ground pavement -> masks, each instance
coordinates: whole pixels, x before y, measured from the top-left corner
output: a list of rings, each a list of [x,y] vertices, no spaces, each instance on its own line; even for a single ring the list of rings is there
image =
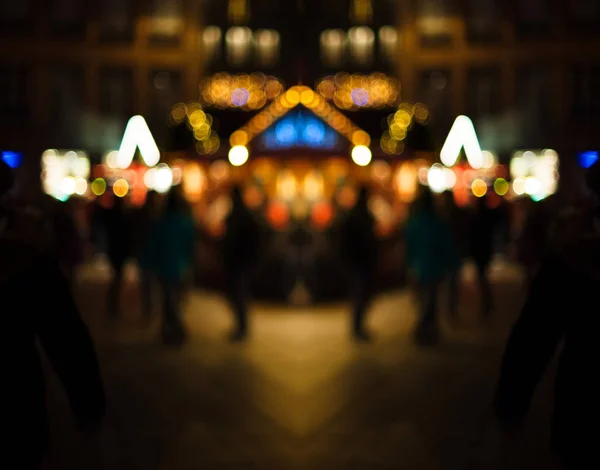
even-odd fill
[[[225,339],[232,322],[229,310],[220,295],[198,291],[191,294],[185,309],[185,320],[190,332],[190,342],[180,350],[165,348],[158,341],[158,318],[149,326],[141,320],[133,269],[123,298],[124,314],[115,325],[107,321],[104,310],[107,270],[94,265],[83,270],[76,291],[83,313],[97,343],[109,400],[109,414],[101,437],[85,440],[76,435],[62,391],[51,375],[49,392],[53,435],[53,469],[177,470],[296,469],[321,470],[443,470],[466,469],[466,456],[474,453],[476,438],[489,435],[482,430],[505,339],[523,296],[522,276],[513,267],[497,262],[493,272],[496,311],[492,324],[482,325],[476,316],[476,296],[469,268],[465,273],[461,325],[452,329],[443,322],[444,339],[438,347],[422,350],[413,345],[409,336],[416,317],[415,303],[407,290],[384,295],[376,300],[368,321],[376,340],[372,344],[356,345],[350,340],[346,305],[331,305],[308,309],[263,305],[252,305],[252,336],[246,344],[229,344]],[[501,466],[517,469],[551,469],[546,450],[549,431],[550,379],[546,379],[539,390],[529,426],[518,443],[506,447],[505,457],[514,460]]]

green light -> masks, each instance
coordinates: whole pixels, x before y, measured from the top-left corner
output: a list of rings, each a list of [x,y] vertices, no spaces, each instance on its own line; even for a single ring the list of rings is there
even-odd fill
[[[106,190],[107,186],[106,182],[105,180],[101,178],[96,178],[92,183],[91,187],[92,191],[96,196],[100,196],[104,194]]]
[[[499,178],[494,181],[494,185],[493,186],[496,193],[500,196],[505,196],[507,193],[509,189],[509,184],[506,180],[502,178]]]

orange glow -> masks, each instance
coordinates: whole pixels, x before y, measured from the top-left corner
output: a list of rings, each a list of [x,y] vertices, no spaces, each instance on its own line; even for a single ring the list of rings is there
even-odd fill
[[[334,211],[330,203],[323,202],[315,205],[311,214],[311,221],[314,226],[320,229],[325,229],[330,224],[333,219]]]
[[[266,217],[269,222],[271,226],[278,230],[282,230],[288,225],[290,218],[289,212],[286,205],[279,203],[273,202],[269,204],[266,213]]]

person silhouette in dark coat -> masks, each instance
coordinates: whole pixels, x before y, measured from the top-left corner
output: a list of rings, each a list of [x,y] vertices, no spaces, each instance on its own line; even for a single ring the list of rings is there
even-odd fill
[[[107,252],[108,258],[112,271],[112,277],[108,293],[108,312],[110,316],[114,317],[118,316],[120,310],[119,305],[124,279],[124,270],[127,259],[130,255],[130,245],[131,239],[130,228],[130,222],[125,204],[125,199],[115,196],[113,205],[105,214],[105,219],[107,238]]]
[[[477,198],[475,212],[471,224],[471,256],[474,262],[476,268],[478,285],[481,297],[481,313],[483,318],[487,318],[491,312],[492,308],[492,295],[489,277],[489,269],[493,258],[494,250],[494,237],[496,228],[497,216],[494,210],[487,206],[487,201],[485,197]]]
[[[349,274],[349,284],[352,301],[352,329],[355,339],[361,341],[370,341],[370,336],[365,328],[365,317],[375,292],[375,282],[378,259],[378,245],[375,233],[375,220],[368,207],[368,189],[364,187],[359,190],[358,198],[354,207],[350,210],[342,224],[340,237],[342,257]]]
[[[11,208],[1,204],[0,209],[0,297],[4,336],[2,341],[3,405],[2,424],[7,431],[2,441],[2,457],[4,462],[11,462],[11,468],[35,469],[39,467],[44,457],[47,441],[47,422],[45,396],[45,384],[40,355],[36,347],[38,341],[66,390],[72,410],[81,429],[89,432],[99,427],[105,412],[105,398],[97,358],[91,338],[71,294],[68,282],[57,261],[43,244],[33,244],[18,234],[23,222]],[[9,169],[0,161],[0,200],[12,185]]]
[[[533,280],[519,318],[512,331],[505,351],[494,402],[494,409],[500,423],[508,433],[520,428],[529,409],[536,386],[562,343],[558,372],[556,376],[552,448],[567,470],[597,467],[600,460],[597,451],[597,432],[594,427],[600,415],[600,387],[596,372],[598,368],[598,334],[600,322],[596,309],[597,293],[600,288],[600,207],[595,200],[592,204],[563,207],[556,215],[550,227],[545,255]],[[598,198],[600,194],[600,164],[596,164],[588,173],[588,186]]]
[[[248,317],[247,308],[251,293],[252,275],[260,254],[260,228],[244,202],[241,188],[237,186],[233,188],[231,197],[232,203],[232,209],[225,222],[225,233],[222,243],[222,257],[226,283],[226,294],[233,311],[236,321],[236,326],[230,337],[231,341],[242,341],[248,336]]]

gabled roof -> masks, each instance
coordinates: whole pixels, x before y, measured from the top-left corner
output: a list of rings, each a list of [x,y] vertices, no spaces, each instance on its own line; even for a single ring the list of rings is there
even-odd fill
[[[322,96],[307,86],[293,86],[280,95],[268,106],[252,118],[241,128],[230,134],[230,146],[242,145],[246,146],[253,140],[290,111],[298,106],[304,107],[321,119],[333,129],[344,137],[354,145],[364,145],[369,146],[371,140],[369,134],[357,126],[343,114],[330,105]]]

